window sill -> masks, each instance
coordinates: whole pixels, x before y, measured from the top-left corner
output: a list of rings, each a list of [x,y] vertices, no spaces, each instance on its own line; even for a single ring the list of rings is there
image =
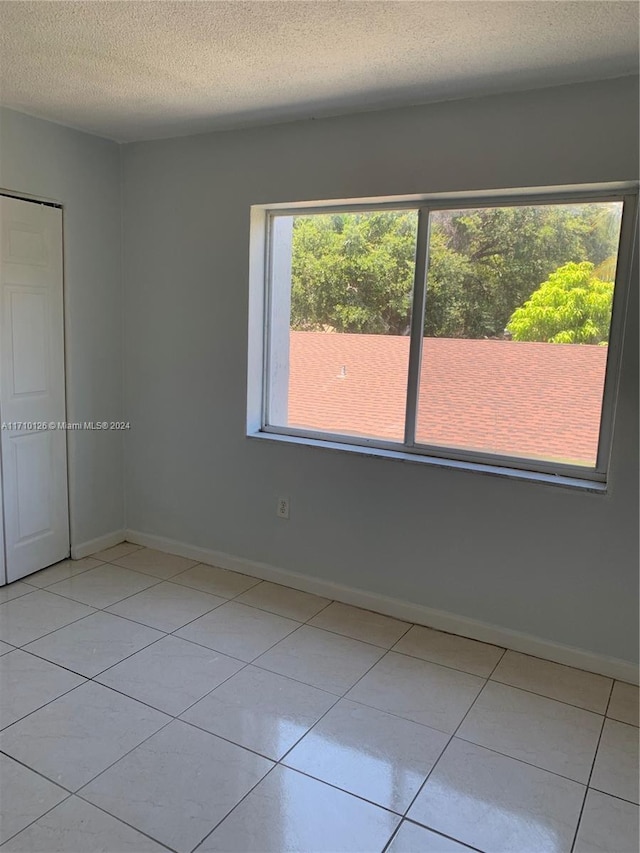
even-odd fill
[[[362,445],[348,444],[330,440],[323,440],[287,434],[259,431],[246,434],[249,439],[259,439],[294,445],[312,447],[331,452],[347,452],[361,456],[374,457],[452,470],[482,474],[489,476],[536,483],[596,494],[607,494],[607,484],[599,481],[486,464],[462,461]]]

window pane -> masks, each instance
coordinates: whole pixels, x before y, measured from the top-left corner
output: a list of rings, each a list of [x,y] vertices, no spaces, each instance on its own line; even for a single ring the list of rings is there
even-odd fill
[[[424,334],[416,430],[418,443],[593,467],[596,463],[622,208],[622,202],[501,207],[440,211],[431,213]]]
[[[403,442],[409,353],[412,294],[415,262],[418,211],[387,211],[274,217],[271,232],[271,284],[268,424]]]

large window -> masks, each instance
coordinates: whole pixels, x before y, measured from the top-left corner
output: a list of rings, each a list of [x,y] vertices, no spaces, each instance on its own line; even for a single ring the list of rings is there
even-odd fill
[[[636,204],[633,192],[607,189],[506,197],[433,198],[418,202],[266,210],[266,278],[262,431],[348,445],[358,445],[464,462],[605,482],[613,419],[617,373]]]

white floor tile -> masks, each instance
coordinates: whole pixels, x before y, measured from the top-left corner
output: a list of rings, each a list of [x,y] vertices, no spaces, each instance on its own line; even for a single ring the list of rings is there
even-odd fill
[[[216,567],[203,564],[199,564],[172,578],[173,582],[229,599],[233,598],[260,583],[259,579],[235,572]]]
[[[209,594],[170,582],[163,582],[144,590],[109,607],[108,611],[163,631],[171,632],[181,627],[225,603],[227,599]]]
[[[16,650],[0,658],[0,728],[5,728],[23,717],[84,682],[83,678],[53,664],[20,650]]]
[[[6,756],[0,754],[0,844],[19,832],[35,820],[55,806],[68,796],[68,792]]]
[[[119,557],[110,559],[112,562],[122,567],[148,574],[158,578],[167,579],[196,565],[197,561],[147,548],[140,548]]]
[[[583,786],[561,777],[454,738],[442,757],[408,813],[410,818],[455,839],[489,853],[569,853],[578,822],[585,791]]]
[[[639,726],[639,707],[640,689],[638,686],[619,681],[615,681],[609,706],[607,710],[607,716],[613,719],[635,726]]]
[[[96,677],[97,681],[173,716],[178,715],[239,670],[244,664],[226,656],[173,636],[167,636]]]
[[[89,616],[50,634],[25,646],[25,650],[87,677],[92,677],[162,637],[163,633],[134,622],[103,612],[97,612]]]
[[[385,853],[469,853],[470,848],[423,827],[404,820],[388,849]]]
[[[330,603],[330,600],[298,590],[268,582],[261,582],[239,596],[236,601],[249,605],[289,618],[302,622],[307,621]]]
[[[102,561],[94,557],[89,557],[78,560],[66,559],[25,578],[25,581],[29,584],[40,588],[44,588],[62,580],[70,578],[101,565]]]
[[[92,555],[95,559],[101,560],[107,562],[111,562],[140,549],[142,547],[128,542],[123,542],[119,544],[107,549],[97,552]]]
[[[176,635],[245,661],[250,662],[299,627],[299,623],[253,607],[233,602],[228,602],[218,608],[192,622],[176,632]]]
[[[14,838],[2,849],[4,853],[168,853],[165,848],[97,808],[72,795]]]
[[[81,561],[66,560],[0,590],[0,846],[9,853],[156,853],[270,853],[465,853],[569,853],[577,831],[576,853],[638,853],[638,687],[391,618],[269,582],[122,542]]]
[[[335,694],[341,695],[348,689],[384,654],[384,650],[375,646],[339,636],[313,627],[304,626],[293,634],[283,640],[256,660],[257,665],[268,670],[287,676]]]
[[[639,809],[637,805],[625,801],[590,789],[587,794],[586,800],[573,853],[636,853],[640,847],[639,818]]]
[[[278,765],[246,798],[205,841],[197,853],[311,853],[381,853],[397,825],[398,817],[389,812],[283,767]]]
[[[34,591],[34,587],[26,583],[19,581],[15,581],[15,582],[1,586],[0,587],[0,604],[10,601],[25,595]]]
[[[105,563],[98,567],[71,578],[56,583],[48,587],[48,591],[97,608],[105,608],[158,582],[156,578],[117,566]]]
[[[603,792],[637,803],[639,802],[639,731],[637,727],[607,719],[602,734],[590,783],[591,787]]]
[[[214,736],[179,721],[175,721],[125,757],[82,790],[80,795],[180,853],[190,852],[268,771],[274,765],[265,759]]]
[[[409,624],[377,613],[337,602],[333,602],[310,621],[310,625],[388,649],[410,628]]]
[[[612,679],[606,677],[508,650],[492,675],[492,680],[520,688],[588,710],[603,714],[606,710],[612,685]]]
[[[449,734],[453,733],[476,698],[485,681],[475,676],[411,657],[390,652],[347,694],[347,698],[436,729]]]
[[[493,645],[483,643],[421,626],[414,625],[394,647],[394,652],[399,652],[483,677],[488,677],[504,653],[504,649]]]
[[[36,590],[29,594],[0,605],[0,639],[16,646],[23,645],[94,612],[92,608],[85,605],[42,590]]]
[[[448,735],[399,717],[346,700],[340,700],[284,759],[286,765],[389,809],[401,813],[405,812],[449,740]]]
[[[212,692],[182,715],[182,719],[277,761],[299,740],[336,701],[335,696],[310,686],[249,665]]]
[[[585,784],[588,781],[603,721],[601,716],[560,702],[497,683],[489,682],[484,689],[458,731],[459,737]]]
[[[50,779],[70,790],[76,790],[166,723],[170,718],[151,708],[92,682],[87,682],[6,729],[0,735],[0,749]]]

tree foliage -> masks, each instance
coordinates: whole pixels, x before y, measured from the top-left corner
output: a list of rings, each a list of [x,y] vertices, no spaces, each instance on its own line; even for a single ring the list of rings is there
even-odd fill
[[[615,265],[619,212],[609,206],[588,204],[509,207],[435,212],[431,218],[425,335],[470,338],[501,337],[515,309],[524,304],[553,271],[570,262]],[[298,216],[294,221],[292,264],[292,327],[298,329],[331,329],[336,331],[399,335],[409,333],[417,224],[416,212],[379,212]]]
[[[416,213],[378,212],[379,213],[320,215],[297,218],[294,226],[292,265],[292,326],[297,329],[321,329],[329,327],[338,331],[402,335],[408,330],[414,270],[415,236],[417,217]]]
[[[520,341],[545,341],[553,343],[602,344],[607,343],[611,318],[614,283],[601,280],[594,275],[594,265],[588,262],[578,263],[569,263],[557,269],[523,305],[515,310],[507,326],[513,338]]]

